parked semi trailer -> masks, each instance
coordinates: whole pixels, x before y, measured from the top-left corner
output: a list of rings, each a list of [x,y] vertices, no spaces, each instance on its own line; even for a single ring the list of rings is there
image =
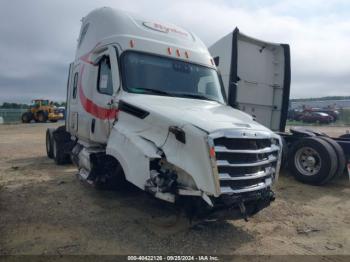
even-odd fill
[[[280,136],[257,122],[252,116],[228,105],[222,82],[214,62],[206,47],[196,35],[177,26],[108,8],[102,8],[93,11],[83,19],[74,62],[70,64],[67,88],[66,126],[47,130],[46,142],[47,154],[58,164],[64,164],[71,160],[77,165],[80,178],[99,187],[121,187],[126,180],[157,198],[173,203],[183,203],[196,213],[221,209],[236,211],[245,218],[269,205],[274,198],[272,186],[277,179],[280,167],[282,142]]]
[[[332,138],[323,133],[316,132],[311,129],[290,129],[289,132],[285,132],[290,92],[291,75],[290,58],[290,48],[288,44],[271,43],[253,38],[242,33],[237,29],[222,38],[212,45],[209,50],[221,74],[225,92],[228,98],[228,105],[246,112],[254,117],[256,121],[273,130],[282,137],[284,143],[282,164],[289,169],[296,179],[306,183],[318,185],[323,184],[344,173],[347,162],[350,158],[350,136],[345,134],[337,138]]]

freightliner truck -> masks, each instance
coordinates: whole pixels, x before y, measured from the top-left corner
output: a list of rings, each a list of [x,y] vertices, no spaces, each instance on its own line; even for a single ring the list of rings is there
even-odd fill
[[[56,129],[48,129],[46,135],[46,147],[48,156],[58,164],[64,164],[71,161],[76,164],[80,178],[98,187],[114,188],[122,186],[126,181],[162,200],[174,203],[184,203],[197,211],[222,209],[236,211],[245,218],[268,206],[274,198],[272,187],[278,177],[281,161],[282,142],[280,136],[256,121],[253,116],[233,108],[228,104],[224,85],[214,61],[207,48],[195,34],[177,26],[109,8],[99,8],[83,18],[74,61],[70,64],[67,88],[66,124]]]

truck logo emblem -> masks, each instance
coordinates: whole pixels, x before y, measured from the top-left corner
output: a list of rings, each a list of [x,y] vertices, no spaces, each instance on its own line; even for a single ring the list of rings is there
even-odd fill
[[[181,35],[187,37],[188,35],[187,33],[180,30],[176,28],[167,26],[156,22],[143,22],[143,25],[148,28],[153,30],[165,33],[173,33]]]

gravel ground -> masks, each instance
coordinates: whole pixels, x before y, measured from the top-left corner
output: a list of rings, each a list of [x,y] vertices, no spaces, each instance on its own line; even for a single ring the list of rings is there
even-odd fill
[[[205,221],[193,225],[173,208],[154,199],[134,188],[118,192],[98,191],[90,186],[82,183],[75,177],[76,169],[73,165],[55,166],[52,160],[46,158],[44,142],[46,128],[54,124],[29,124],[25,125],[0,125],[0,254],[171,254],[291,254],[350,255],[350,186],[346,175],[326,186],[320,187],[308,186],[295,181],[287,172],[282,172],[276,188],[277,200],[268,207],[246,222],[242,220],[227,220]],[[338,129],[326,130],[337,134]]]

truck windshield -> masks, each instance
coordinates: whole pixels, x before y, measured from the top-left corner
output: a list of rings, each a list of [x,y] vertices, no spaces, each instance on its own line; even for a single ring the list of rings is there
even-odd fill
[[[214,69],[169,58],[160,57],[152,55],[134,52],[127,52],[123,57],[122,61],[123,73],[123,81],[124,87],[127,92],[136,93],[170,96],[190,98],[194,99],[213,100],[224,104],[224,101],[221,86],[217,72]]]

